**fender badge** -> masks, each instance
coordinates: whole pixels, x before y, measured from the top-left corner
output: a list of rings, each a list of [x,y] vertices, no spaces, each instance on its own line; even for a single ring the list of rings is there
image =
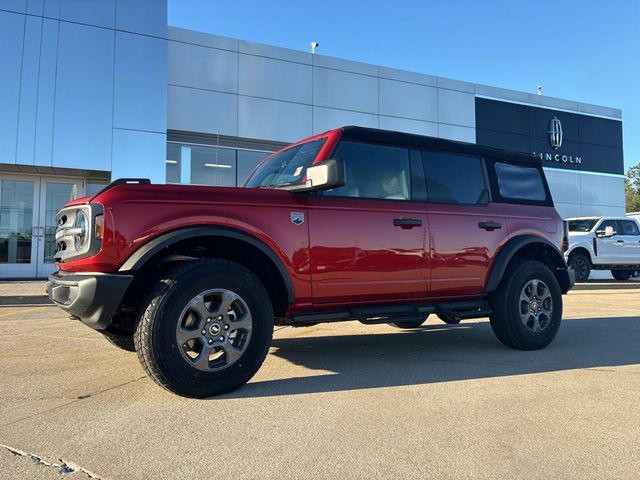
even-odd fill
[[[300,212],[291,212],[291,222],[296,225],[300,225],[304,223],[304,213]]]

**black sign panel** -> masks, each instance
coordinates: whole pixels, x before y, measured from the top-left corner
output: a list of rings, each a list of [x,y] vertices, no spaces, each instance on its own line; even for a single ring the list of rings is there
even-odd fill
[[[613,120],[500,101],[476,98],[476,144],[536,154],[543,162],[543,166],[601,173],[624,174],[622,139],[622,121]],[[560,121],[553,126],[551,121],[555,118]]]

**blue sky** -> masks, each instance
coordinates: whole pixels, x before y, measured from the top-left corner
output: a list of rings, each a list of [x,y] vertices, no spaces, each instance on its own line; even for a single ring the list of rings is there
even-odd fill
[[[543,94],[589,103],[621,108],[623,112],[625,167],[638,164],[640,160],[640,0],[601,0],[473,1],[469,0],[377,1],[292,1],[169,0],[168,19],[170,25],[306,51],[312,39],[321,43],[317,53],[517,90],[535,92],[538,84],[543,84]]]

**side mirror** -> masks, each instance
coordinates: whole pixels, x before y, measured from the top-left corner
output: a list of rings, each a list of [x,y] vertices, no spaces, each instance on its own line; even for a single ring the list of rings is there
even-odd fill
[[[331,159],[315,164],[307,168],[306,173],[306,183],[288,190],[295,192],[307,192],[325,190],[344,186],[345,182],[344,163],[339,159]]]
[[[599,230],[596,232],[596,236],[600,238],[607,238],[611,237],[615,235],[615,233],[612,226],[606,226],[604,230]]]

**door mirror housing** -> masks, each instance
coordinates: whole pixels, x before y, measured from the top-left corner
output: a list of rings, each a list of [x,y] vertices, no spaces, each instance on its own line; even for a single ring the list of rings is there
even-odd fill
[[[341,159],[330,159],[315,164],[307,168],[305,176],[306,180],[305,184],[287,189],[294,192],[310,192],[324,190],[341,187],[345,185],[345,180],[344,165]]]
[[[597,230],[596,235],[600,238],[608,238],[614,236],[615,234],[614,230],[612,226],[606,226],[604,230]]]

